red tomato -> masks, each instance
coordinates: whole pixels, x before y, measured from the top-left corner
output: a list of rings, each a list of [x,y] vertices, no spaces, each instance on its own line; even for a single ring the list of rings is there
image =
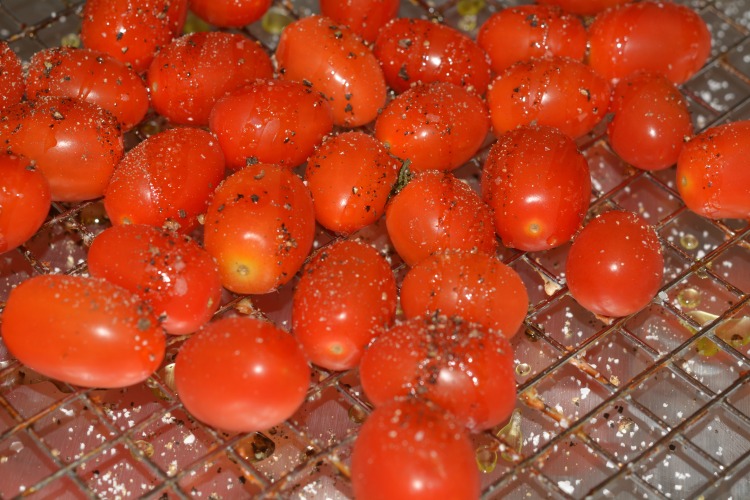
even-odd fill
[[[147,69],[156,51],[170,42],[174,36],[182,32],[188,9],[188,0],[86,0],[82,14],[81,39],[84,45],[91,49],[104,52],[125,63],[130,64],[137,73]]]
[[[217,189],[206,214],[204,233],[204,245],[207,251],[217,259],[223,285],[233,292],[245,294],[260,294],[272,292],[279,286],[291,280],[303,264],[312,247],[315,229],[315,222],[311,195],[301,179],[288,169],[270,164],[255,164],[238,171],[226,179]]]
[[[596,72],[608,79],[619,79],[638,71],[648,71],[662,73],[675,83],[685,82],[703,66],[709,56],[711,47],[711,36],[703,19],[689,7],[670,2],[641,1],[599,13],[589,27],[589,63]]]
[[[115,167],[123,156],[123,144],[122,133],[117,119],[97,105],[75,99],[50,96],[17,104],[7,109],[0,119],[0,143],[7,152],[26,156],[33,161],[49,181],[52,199],[56,201],[81,201],[99,197],[103,194]]]
[[[663,75],[656,73],[636,73],[620,81],[615,88],[610,110],[614,115],[607,128],[608,140],[613,150],[624,160],[632,165],[645,170],[658,170],[666,168],[675,163],[685,140],[693,135],[693,127],[686,100],[674,84]]]
[[[493,254],[497,247],[490,210],[481,200],[478,194],[465,183],[448,173],[429,171],[419,173],[396,195],[392,198],[386,209],[386,225],[388,234],[394,247],[400,256],[408,265],[413,266],[433,253],[449,249],[478,250]]]
[[[541,251],[561,245],[570,240],[579,229],[590,203],[591,187],[589,167],[585,158],[578,150],[574,141],[558,130],[551,127],[520,127],[504,134],[492,147],[483,168],[481,182],[483,198],[494,212],[494,228],[505,246],[527,251]]]
[[[4,154],[0,154],[0,254],[13,249],[27,241],[41,226],[46,218],[51,206],[51,198],[49,185],[43,174],[33,166],[27,158]]]
[[[529,304],[528,296],[524,283],[516,272],[493,256],[482,252],[450,251],[433,255],[423,260],[410,269],[403,280],[400,291],[401,305],[407,318],[431,314],[440,314],[452,317],[457,316],[466,321],[478,323],[509,338],[516,334],[526,315]]]
[[[588,66],[573,59],[555,57],[548,59],[535,59],[519,62],[511,66],[491,84],[487,94],[487,99],[494,132],[499,135],[521,125],[533,124],[554,126],[570,136],[576,138],[589,132],[606,114],[610,98],[610,87],[606,80],[599,76]]]
[[[217,137],[226,158],[227,167],[238,169],[255,162],[274,163],[289,167],[295,167],[305,162],[314,149],[333,128],[331,108],[325,98],[316,91],[296,82],[273,80],[260,80],[242,88],[219,100],[210,115],[209,124],[211,130]]]
[[[591,16],[612,7],[630,2],[634,0],[537,0],[539,4],[551,5],[561,7],[564,11],[583,16]]]
[[[467,434],[455,421],[440,408],[419,400],[408,399],[400,401],[394,401],[375,409],[362,426],[356,439],[352,453],[352,482],[355,497],[360,500],[372,500],[408,498],[412,500],[432,500],[439,499],[466,500],[478,498],[480,493],[480,479],[473,446]]]
[[[347,370],[357,366],[365,348],[376,335],[389,326],[395,319],[397,300],[396,282],[392,271],[386,260],[372,247],[356,241],[339,240],[319,250],[303,269],[300,280],[295,288],[292,310],[292,330],[311,362],[328,370]]]
[[[23,72],[21,61],[13,50],[8,45],[6,41],[0,41],[0,110],[22,101],[25,92]]]
[[[569,252],[566,265],[566,278],[570,293],[578,303],[593,313],[607,317],[623,317],[639,311],[651,301],[661,286],[664,264],[661,245],[654,228],[633,213],[620,211],[610,211],[599,216],[587,224],[574,240]]]
[[[579,18],[556,7],[541,5],[523,5],[504,9],[494,14],[482,24],[477,37],[477,43],[489,55],[493,72],[500,74],[516,62],[532,58],[563,56],[582,61],[586,52],[587,34],[582,22]]]
[[[147,225],[125,225],[111,227],[99,234],[94,240],[88,252],[88,269],[92,276],[99,277],[139,295],[150,304],[168,333],[179,335],[192,333],[209,321],[219,305],[221,297],[221,284],[217,266],[210,255],[193,241],[185,237]]]
[[[343,234],[349,234],[377,221],[383,215],[388,197],[396,181],[401,164],[397,159],[389,155],[380,142],[371,136],[362,132],[348,132],[330,138],[318,147],[308,160],[305,177],[314,202],[316,220],[323,226],[332,231]]]
[[[153,108],[161,115],[178,124],[208,125],[211,109],[219,98],[260,78],[273,78],[273,68],[270,58],[257,43],[242,35],[222,32],[199,32],[186,35],[176,39],[157,53],[150,66],[147,74]]]
[[[489,130],[489,121],[486,107],[480,98],[453,84],[440,82],[427,85],[418,85],[400,95],[388,104],[378,117],[375,124],[375,136],[388,147],[391,153],[410,162],[411,171],[438,170],[446,171],[454,169],[468,161],[478,150],[483,143]]]
[[[207,424],[227,431],[240,432],[262,431],[279,424],[288,418],[302,405],[310,382],[310,369],[299,345],[291,335],[268,322],[248,317],[223,318],[208,325],[201,331],[190,337],[182,346],[176,360],[174,373],[177,392],[183,404],[192,415]]]
[[[165,352],[165,336],[151,310],[135,295],[106,281],[76,276],[58,275],[40,275],[27,280],[11,291],[2,316],[2,334],[5,345],[16,358],[30,368],[46,376],[72,384],[87,387],[113,388],[129,386],[141,382],[151,375],[160,364]]]
[[[104,205],[112,224],[149,224],[155,226],[167,225],[172,229],[187,232],[197,225],[197,216],[205,212],[211,195],[224,176],[224,159],[217,141],[210,133],[195,128],[176,128],[153,135],[129,151],[118,165],[105,192]]]
[[[454,28],[427,20],[408,18],[399,18],[388,23],[381,31],[375,43],[373,50],[381,65],[388,85],[398,93],[405,91],[413,85],[419,83],[446,82],[461,86],[480,95],[484,94],[490,81],[490,64],[486,53],[471,39]]]
[[[219,27],[241,27],[259,20],[271,6],[272,0],[190,0],[190,8],[197,15],[209,23]]]
[[[321,14],[332,19],[338,24],[345,25],[368,42],[373,42],[384,25],[389,21],[397,16],[400,4],[399,0],[359,0],[355,1],[327,0],[320,0],[320,8]]]
[[[136,73],[118,60],[107,54],[86,49],[76,49],[64,47],[57,47],[37,52],[31,59],[28,70],[27,83],[27,94],[30,99],[51,95],[73,98],[93,103],[112,113],[120,122],[125,130],[131,129],[143,119],[149,107],[149,97],[144,83]]]
[[[334,124],[353,128],[373,121],[386,101],[386,83],[378,62],[370,49],[360,37],[344,26],[337,26],[333,20],[320,16],[311,16],[294,22],[286,26],[281,34],[275,55],[280,78],[304,83],[319,91],[330,101],[333,112]]]
[[[679,192],[688,208],[701,215],[712,219],[725,218],[750,219],[750,169],[746,166],[750,155],[750,121],[739,121],[725,124],[705,130],[683,146],[677,164],[676,176]]]

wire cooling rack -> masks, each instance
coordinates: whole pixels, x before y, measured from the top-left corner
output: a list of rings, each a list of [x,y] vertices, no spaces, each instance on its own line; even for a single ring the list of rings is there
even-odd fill
[[[577,305],[565,288],[564,263],[568,246],[531,255],[504,249],[501,256],[527,283],[531,303],[524,330],[514,340],[519,401],[511,424],[473,437],[486,498],[750,498],[750,227],[747,221],[702,219],[686,209],[675,191],[673,169],[652,173],[635,170],[619,160],[605,144],[601,127],[578,143],[590,162],[593,182],[592,214],[615,206],[637,212],[657,227],[666,253],[665,285],[649,307],[633,316],[605,324]],[[351,498],[348,463],[353,442],[370,409],[355,373],[316,372],[305,404],[288,422],[262,433],[226,434],[201,425],[188,415],[172,390],[171,365],[180,343],[173,338],[163,368],[144,384],[120,390],[86,390],[49,380],[19,365],[0,344],[0,496],[46,498],[132,497],[169,498]],[[712,56],[705,68],[684,86],[697,129],[750,116],[750,0],[701,0],[689,2],[709,24],[714,42]],[[109,226],[100,200],[74,205],[55,203],[48,219],[36,236],[20,249],[0,256],[0,309],[12,287],[30,276],[51,273],[85,274],[87,249],[94,236]],[[25,61],[41,48],[76,43],[82,0],[0,0],[0,35]],[[434,1],[402,2],[400,15],[436,19],[474,35],[480,22],[507,3],[488,0]],[[247,298],[226,294],[220,314],[263,314],[287,328],[292,284],[271,295]],[[269,16],[244,30],[272,52],[285,18],[308,15],[317,3],[309,1],[276,1]],[[160,128],[161,124],[153,115],[126,138],[129,147]],[[456,173],[474,185],[485,150]],[[382,227],[377,225],[360,234],[388,250]],[[333,238],[320,231],[318,245]],[[402,276],[403,268],[394,257],[393,267]]]

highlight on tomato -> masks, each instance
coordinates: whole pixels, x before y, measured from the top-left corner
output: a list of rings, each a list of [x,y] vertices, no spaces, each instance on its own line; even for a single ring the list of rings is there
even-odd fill
[[[331,18],[338,24],[347,26],[367,42],[373,42],[384,25],[397,16],[400,4],[400,0],[360,0],[356,1],[326,0],[319,0],[321,15]]]
[[[32,237],[45,221],[51,206],[51,197],[49,184],[40,170],[36,169],[28,158],[12,155],[0,154],[0,255],[17,247]]]
[[[198,16],[202,19],[211,24],[218,27],[241,27],[252,23],[262,18],[271,5],[273,0],[190,0],[190,9]]]
[[[14,51],[9,47],[8,43],[4,41],[0,41],[0,110],[20,102],[23,98],[25,91],[25,86],[22,66],[21,61]]]

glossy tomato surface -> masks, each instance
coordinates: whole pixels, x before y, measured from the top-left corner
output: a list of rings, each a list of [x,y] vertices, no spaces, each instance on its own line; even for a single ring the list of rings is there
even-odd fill
[[[240,27],[254,22],[260,19],[271,6],[272,0],[190,0],[190,7],[193,12],[209,23],[219,27]]]
[[[592,16],[611,7],[632,2],[634,0],[538,0],[538,4],[558,6],[565,11],[583,16]]]
[[[0,110],[20,102],[23,98],[25,90],[23,70],[20,59],[5,41],[0,41]]]
[[[397,16],[400,4],[400,0],[320,0],[320,10],[322,15],[331,18],[338,24],[347,26],[366,41],[373,42],[384,25],[389,21]]]
[[[177,392],[182,402],[191,414],[206,424],[226,431],[241,432],[262,431],[279,424],[291,416],[303,402],[310,382],[310,369],[298,342],[288,333],[279,329],[269,322],[247,317],[232,317],[213,322],[187,340],[182,346],[176,360],[174,373]]]
[[[33,167],[29,159],[12,155],[0,154],[0,254],[13,249],[27,241],[40,227],[46,218],[51,206],[51,198],[49,185],[42,172]]]
[[[10,293],[2,318],[2,338],[9,351],[25,365],[46,376],[76,385],[103,388],[126,387],[143,381],[153,373],[162,361],[165,350],[165,336],[150,308],[131,292],[102,280],[66,275],[40,275],[26,280]]]

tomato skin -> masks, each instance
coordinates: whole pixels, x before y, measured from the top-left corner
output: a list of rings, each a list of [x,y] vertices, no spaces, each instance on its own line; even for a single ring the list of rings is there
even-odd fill
[[[241,169],[225,179],[217,189],[206,214],[204,232],[204,247],[218,262],[223,286],[234,292],[244,294],[262,294],[271,292],[291,279],[301,267],[312,247],[315,229],[315,223],[312,199],[309,191],[300,178],[286,168],[269,164],[254,164]]]
[[[676,177],[678,190],[685,204],[692,210],[702,216],[713,219],[726,218],[750,219],[750,171],[747,167],[747,160],[750,155],[750,120],[732,122],[705,130],[684,145],[677,161]]]
[[[182,232],[187,232],[196,226],[198,215],[204,213],[212,193],[224,176],[224,159],[216,139],[206,131],[190,128],[174,128],[151,136],[129,151],[118,165],[105,192],[104,205],[112,224],[149,224],[155,226],[167,225]]]
[[[335,125],[346,127],[357,127],[373,121],[386,101],[386,84],[380,65],[370,49],[360,37],[344,26],[338,26],[329,18],[321,16],[310,16],[287,25],[281,33],[275,55],[280,79],[311,83],[311,88],[320,92],[330,101]]]
[[[504,9],[494,14],[482,24],[477,35],[477,43],[489,56],[494,73],[500,74],[513,64],[526,59],[558,56],[567,57],[582,61],[586,52],[587,33],[579,18],[556,7],[541,5],[523,5]]]
[[[21,102],[25,92],[25,88],[22,64],[19,58],[16,54],[5,41],[0,41],[0,111],[14,104]]]
[[[52,200],[70,202],[87,200],[99,197],[103,194],[115,167],[123,155],[123,142],[121,129],[116,118],[95,104],[68,98],[50,96],[20,103],[8,108],[0,119],[0,144],[7,152],[25,156],[34,161],[49,182]]]
[[[388,86],[399,94],[419,83],[446,82],[461,86],[479,95],[484,94],[490,81],[490,64],[486,53],[470,38],[454,28],[422,19],[400,18],[390,22],[381,30],[372,50],[380,62]]]
[[[248,317],[229,317],[213,322],[187,340],[182,346],[175,362],[175,382],[178,395],[189,412],[204,423],[226,431],[239,432],[263,431],[281,423],[292,415],[303,402],[310,382],[310,369],[299,345],[291,335],[268,322]]]
[[[217,266],[210,255],[193,241],[183,236],[150,226],[136,224],[111,227],[96,236],[88,252],[88,269],[92,276],[101,278],[135,293],[148,302],[162,321],[162,325],[169,334],[182,335],[194,332],[210,320],[219,305],[221,297],[221,283]]]
[[[593,313],[607,317],[621,317],[637,312],[648,304],[659,290],[662,280],[664,264],[661,245],[654,228],[633,213],[621,211],[611,211],[598,216],[586,225],[573,241],[566,264],[566,278],[570,293],[578,303]]]
[[[475,499],[480,495],[480,479],[475,457],[475,451],[467,434],[454,419],[441,408],[417,399],[405,399],[378,406],[360,428],[352,453],[352,482],[355,497],[360,500],[374,500],[404,498],[419,500],[450,499],[454,500]]]
[[[607,128],[608,139],[611,147],[623,160],[641,169],[648,170],[661,170],[675,164],[685,139],[693,135],[693,127],[686,100],[677,87],[663,75],[656,73],[636,73],[621,80],[614,89],[610,110],[614,115]]]
[[[211,110],[219,98],[260,78],[273,78],[273,68],[270,58],[257,43],[242,35],[222,32],[199,32],[185,35],[174,40],[157,53],[150,65],[147,75],[152,104],[157,112],[177,124],[208,125]]]
[[[16,248],[32,237],[45,221],[51,205],[51,197],[49,185],[41,171],[35,169],[27,158],[12,155],[0,154],[0,254]]]
[[[241,27],[252,23],[260,19],[271,6],[272,0],[190,0],[190,7],[192,11],[202,19],[211,24],[218,27]]]
[[[386,228],[392,243],[399,255],[409,266],[413,266],[433,253],[443,250],[452,249],[477,250],[493,254],[497,247],[492,220],[491,212],[476,193],[465,183],[448,173],[427,171],[415,174],[414,178],[396,195],[392,198],[386,208]]]
[[[675,83],[684,83],[703,66],[709,56],[711,47],[711,36],[703,19],[694,11],[686,6],[670,2],[643,1],[627,4],[598,14],[589,28],[589,64],[599,74],[608,79],[617,80],[638,71],[646,71],[662,73]]]
[[[491,149],[482,171],[481,186],[483,198],[493,210],[495,230],[505,246],[526,251],[541,251],[556,247],[570,240],[580,227],[590,203],[591,189],[590,171],[586,159],[578,150],[574,140],[553,127],[519,127],[501,136]]]
[[[395,277],[386,260],[372,247],[357,241],[339,240],[319,250],[304,267],[294,293],[292,309],[292,330],[311,362],[328,370],[347,370],[357,366],[366,347],[374,337],[394,322],[397,303],[397,291]]]
[[[450,251],[435,254],[423,260],[410,269],[403,280],[400,291],[401,305],[407,319],[424,315],[439,314],[451,317],[457,316],[466,321],[478,323],[511,339],[517,333],[527,313],[529,301],[524,283],[516,272],[493,256],[482,252]]]
[[[375,124],[375,137],[385,144],[392,154],[410,161],[409,168],[413,171],[438,170],[445,171],[453,170],[468,161],[481,147],[489,130],[489,121],[486,107],[481,99],[458,86],[448,83],[437,82],[427,85],[417,85],[397,97],[389,103],[378,117]]]
[[[397,16],[400,4],[399,0],[363,0],[342,2],[341,0],[320,0],[320,8],[321,14],[332,19],[338,24],[345,25],[368,42],[374,42],[382,27]]]
[[[333,128],[333,118],[330,106],[324,97],[316,91],[296,82],[273,80],[259,80],[219,100],[212,110],[208,126],[217,137],[225,156],[228,168],[239,169],[252,162],[273,163],[289,167],[295,167],[305,162],[314,149]]]
[[[2,316],[2,330],[3,340],[9,351],[24,364],[46,376],[79,386],[109,388],[125,387],[141,382],[151,375],[161,363],[165,350],[165,336],[151,310],[135,295],[106,281],[76,276],[58,275],[41,275],[30,278],[11,291]]]
[[[634,0],[538,0],[538,4],[557,6],[570,13],[582,16],[592,16],[609,8],[632,2]]]
[[[554,57],[547,59],[534,59],[515,63],[492,82],[487,94],[487,100],[494,131],[497,136],[521,125],[537,124],[556,127],[573,138],[581,136],[590,131],[606,114],[610,98],[610,87],[607,81],[598,75],[588,66],[579,61],[567,58]]]
[[[342,234],[349,234],[375,222],[384,214],[388,197],[396,181],[401,164],[397,159],[389,155],[381,143],[371,136],[362,132],[347,132],[331,137],[321,144],[309,158],[305,173],[305,179],[313,197],[316,220],[323,226],[332,231]]]

